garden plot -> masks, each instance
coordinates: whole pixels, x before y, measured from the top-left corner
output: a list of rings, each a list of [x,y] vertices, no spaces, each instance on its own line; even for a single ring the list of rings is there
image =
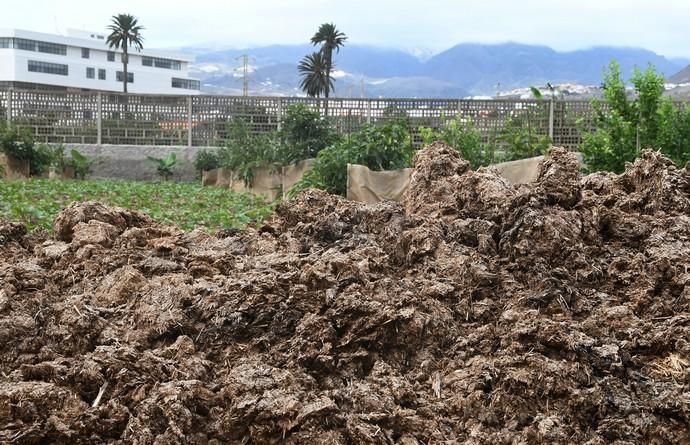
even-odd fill
[[[534,183],[512,186],[491,169],[471,170],[454,150],[437,143],[417,153],[409,189],[402,203],[360,204],[321,192],[307,191],[284,203],[262,225],[210,234],[160,225],[141,213],[89,203],[71,205],[54,220],[54,238],[25,233],[24,226],[4,222],[0,227],[0,442],[26,443],[247,444],[329,444],[690,443],[690,172],[649,151],[620,175],[596,174],[581,178],[575,157],[560,148],[551,152]]]

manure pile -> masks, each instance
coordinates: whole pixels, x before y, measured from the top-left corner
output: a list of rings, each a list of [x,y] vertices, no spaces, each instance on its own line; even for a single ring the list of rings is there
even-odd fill
[[[417,154],[411,184],[403,203],[364,205],[312,190],[278,206],[274,215],[260,226],[208,235],[198,230],[187,233],[157,224],[143,214],[91,203],[75,203],[56,217],[53,240],[10,223],[0,223],[0,443],[141,444],[528,444],[681,444],[690,442],[690,170],[677,168],[658,153],[646,152],[621,175],[602,173],[581,177],[575,157],[561,149],[552,149],[535,183],[514,188],[490,169],[475,171],[451,149],[437,142]]]

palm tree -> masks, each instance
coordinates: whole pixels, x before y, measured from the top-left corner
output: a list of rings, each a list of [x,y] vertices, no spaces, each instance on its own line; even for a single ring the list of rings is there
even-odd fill
[[[111,32],[106,41],[110,48],[122,49],[123,53],[122,57],[123,69],[123,91],[127,94],[127,83],[128,73],[127,69],[128,61],[128,50],[131,45],[138,51],[143,50],[143,37],[140,33],[145,27],[138,25],[138,19],[131,15],[127,14],[119,14],[112,17],[112,23],[107,27]]]
[[[324,56],[319,52],[315,52],[304,57],[298,66],[298,70],[302,78],[300,85],[303,91],[312,97],[319,97],[323,94],[327,94],[328,89],[333,87],[333,80],[327,77],[327,68]]]
[[[332,59],[333,51],[339,52],[339,49],[344,45],[347,38],[345,34],[337,30],[336,26],[332,23],[324,23],[319,28],[315,35],[311,38],[311,42],[314,46],[321,45],[320,53],[322,54],[325,60],[326,70],[326,76],[329,81],[327,84],[325,92],[325,98],[328,99],[330,91],[333,89],[331,74],[332,68],[334,67]]]

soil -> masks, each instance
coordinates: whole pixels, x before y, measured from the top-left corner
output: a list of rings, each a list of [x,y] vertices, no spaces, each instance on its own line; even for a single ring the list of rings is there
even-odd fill
[[[404,202],[364,205],[312,190],[278,206],[273,216],[262,225],[210,235],[198,230],[187,233],[157,224],[144,215],[91,202],[72,204],[55,219],[54,239],[47,233],[27,233],[21,225],[0,222],[0,443],[140,444],[532,444],[690,444],[690,169],[679,169],[656,152],[646,152],[621,175],[599,173],[581,177],[576,159],[563,149],[553,148],[532,185],[511,186],[489,168],[474,172],[451,148],[435,143],[416,154],[414,172]]]

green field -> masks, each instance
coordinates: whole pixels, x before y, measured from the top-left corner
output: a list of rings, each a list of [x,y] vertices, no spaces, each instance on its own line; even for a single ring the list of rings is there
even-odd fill
[[[72,202],[94,200],[110,206],[117,206],[143,212],[159,222],[175,225],[187,231],[202,226],[210,230],[243,226],[252,220],[261,220],[271,212],[272,208],[265,200],[250,194],[239,194],[226,189],[201,186],[197,184],[166,182],[147,182],[96,180],[75,181],[71,180],[30,179],[18,181],[0,181],[0,220],[25,223],[29,229],[41,227],[50,229],[57,213]]]

